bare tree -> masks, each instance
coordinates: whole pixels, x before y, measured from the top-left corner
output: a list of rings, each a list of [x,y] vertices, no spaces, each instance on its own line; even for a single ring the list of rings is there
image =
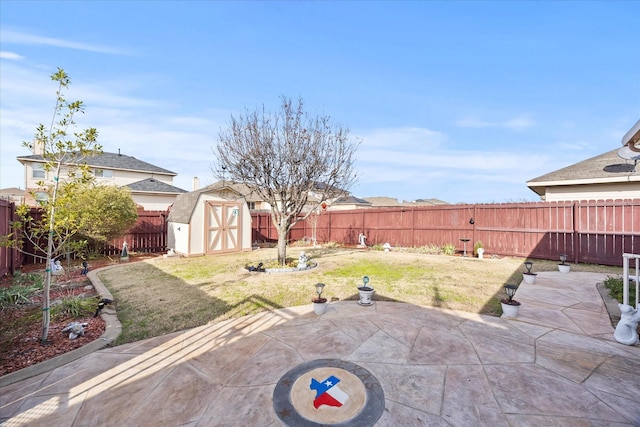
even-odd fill
[[[282,96],[280,110],[274,113],[266,111],[264,107],[237,117],[232,116],[228,129],[221,130],[218,138],[216,171],[224,170],[225,176],[232,181],[244,184],[270,205],[272,221],[278,233],[278,260],[283,266],[286,262],[286,252],[287,234],[298,221],[303,220],[323,202],[344,193],[356,182],[356,176],[353,165],[358,142],[350,141],[348,128],[332,124],[329,116],[324,115],[312,117],[304,111],[304,103],[301,97],[295,103],[289,98]]]

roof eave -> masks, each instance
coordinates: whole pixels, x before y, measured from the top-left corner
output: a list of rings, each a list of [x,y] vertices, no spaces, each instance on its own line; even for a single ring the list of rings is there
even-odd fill
[[[152,191],[138,190],[134,190],[129,188],[130,193],[133,194],[157,195],[176,195],[183,194],[185,193],[177,192],[168,192]]]
[[[634,181],[640,181],[640,175],[634,175],[629,175],[606,178],[593,178],[583,179],[565,180],[537,181],[533,180],[527,182],[527,186],[532,187],[541,187],[560,186],[577,185],[598,184],[617,183]]]
[[[135,169],[121,167],[107,166],[97,165],[89,163],[85,163],[84,165],[94,168],[98,168],[106,170],[111,170],[132,172],[157,175],[162,175],[174,177],[178,175],[176,172],[168,171],[155,171]],[[28,156],[20,156],[16,158],[20,163],[24,164],[25,162],[40,163],[47,163],[43,158],[40,159],[28,158]],[[75,166],[79,165],[78,163],[68,162],[62,162],[62,165],[67,166]]]

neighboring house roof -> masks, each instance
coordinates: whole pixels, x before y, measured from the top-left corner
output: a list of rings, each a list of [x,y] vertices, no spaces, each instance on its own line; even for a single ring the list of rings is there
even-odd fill
[[[640,175],[636,169],[633,161],[628,161],[619,157],[616,149],[541,176],[533,179],[527,182],[527,186],[532,190],[541,196],[545,194],[545,188],[552,186],[612,183],[634,181],[640,181]]]
[[[26,191],[15,187],[11,187],[9,188],[0,189],[0,196],[24,196]]]
[[[419,199],[412,201],[403,201],[401,202],[397,199],[389,197],[368,197],[364,199],[368,201],[375,207],[386,207],[419,206],[427,206],[448,204],[447,202],[437,199],[433,198],[427,199]]]
[[[26,191],[18,188],[12,187],[8,188],[0,189],[0,199],[8,200],[12,202],[20,204],[24,202]]]
[[[438,205],[449,204],[446,202],[435,198],[432,198],[428,199],[417,199],[410,202],[403,202],[405,205],[410,204],[408,205],[425,206]]]
[[[209,189],[214,189],[216,190],[229,189],[241,196],[243,196],[247,202],[256,202],[263,201],[263,199],[249,188],[248,186],[240,183],[236,183],[229,181],[218,181],[204,188]]]
[[[364,199],[358,198],[354,196],[344,196],[331,201],[329,204],[330,206],[337,205],[356,205],[371,206],[372,203]]]
[[[132,192],[159,193],[164,193],[177,194],[186,193],[187,191],[177,187],[165,183],[153,178],[148,178],[143,180],[132,183],[124,186],[130,188]]]
[[[265,201],[255,192],[250,189],[247,185],[230,181],[217,181],[208,187],[219,189],[227,188],[232,190],[245,197],[247,202],[258,202]],[[348,194],[348,193],[335,187],[330,187],[323,183],[315,183],[314,188],[309,196],[309,201],[315,201],[320,200],[314,192],[315,191],[322,191],[326,188],[330,188],[334,191],[338,191],[341,194]]]
[[[363,199],[371,203],[373,207],[394,207],[404,205],[398,199],[390,197],[367,197]]]
[[[193,191],[180,194],[177,196],[169,213],[167,219],[169,222],[173,222],[187,224],[189,223],[197,202],[201,194],[217,194],[221,191],[213,186],[216,184],[212,184],[212,185]],[[221,198],[226,199],[225,197],[220,196]]]
[[[329,192],[329,194],[349,194],[349,192],[345,190],[335,186],[332,186],[322,182],[314,182],[312,191],[322,192],[325,191]]]
[[[90,156],[85,159],[85,163],[89,166],[93,167],[109,169],[125,170],[143,172],[175,176],[178,174],[168,170],[151,164],[138,159],[134,157],[118,153],[104,152],[95,156]],[[29,155],[27,156],[20,156],[16,158],[22,163],[27,161],[32,162],[43,162],[45,161],[42,155]]]

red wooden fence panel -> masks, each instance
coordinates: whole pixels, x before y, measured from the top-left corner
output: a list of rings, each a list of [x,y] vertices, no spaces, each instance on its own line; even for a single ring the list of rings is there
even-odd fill
[[[168,211],[152,211],[138,210],[138,219],[136,224],[122,237],[114,239],[105,245],[102,254],[109,256],[116,256],[120,254],[125,240],[130,252],[141,252],[145,253],[164,252],[167,248],[167,219]],[[26,254],[22,254],[18,251],[0,247],[0,273],[4,274],[11,273],[22,264],[32,264],[43,263],[45,254],[36,250],[31,242],[25,241],[23,249]],[[7,213],[6,201],[0,200],[0,235],[8,235],[10,216],[16,213]],[[33,209],[31,214],[36,220],[40,214],[39,210]],[[41,256],[37,257],[30,254],[36,254]],[[8,255],[13,253],[13,259]],[[11,212],[16,211],[12,208]]]
[[[6,274],[12,274],[16,269],[22,265],[23,258],[18,250],[0,246],[0,277]],[[7,200],[0,199],[0,236],[8,236],[12,232],[11,227],[11,223],[16,220],[15,209],[15,204]]]
[[[147,253],[162,252],[167,249],[167,220],[168,211],[153,211],[139,210],[137,223],[125,235],[111,241],[106,245],[103,254],[110,256],[115,256],[120,254],[125,241],[130,252],[140,252]]]
[[[453,244],[460,251],[463,247],[462,238],[471,239],[466,249],[471,250],[476,242],[482,242],[486,252],[490,254],[548,259],[558,259],[559,253],[567,253],[569,261],[617,265],[622,264],[622,252],[640,253],[640,199],[630,200],[619,200],[568,202],[547,202],[463,205],[443,205],[424,207],[402,207],[340,211],[329,211],[320,215],[317,226],[317,240],[322,243],[331,241],[346,244],[356,244],[359,233],[364,232],[369,245],[389,243],[393,246],[417,247],[432,244],[436,245]],[[278,239],[268,213],[253,213],[254,241],[273,241]],[[288,237],[291,242],[313,235],[311,226],[304,220],[295,225]]]

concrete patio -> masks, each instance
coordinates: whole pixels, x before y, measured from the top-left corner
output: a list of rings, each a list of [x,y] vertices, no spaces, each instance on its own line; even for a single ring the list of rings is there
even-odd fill
[[[539,272],[535,285],[522,284],[515,298],[523,303],[518,318],[513,320],[393,302],[377,302],[371,307],[361,307],[354,301],[332,303],[322,317],[313,314],[311,305],[278,310],[206,326],[143,341],[96,351],[78,360],[43,374],[0,388],[0,424],[6,426],[286,426],[287,413],[276,413],[273,404],[274,388],[283,375],[296,366],[317,359],[341,359],[364,368],[376,377],[384,392],[384,410],[376,426],[640,426],[640,346],[627,347],[614,341],[612,324],[595,284],[607,277],[603,274]]]

